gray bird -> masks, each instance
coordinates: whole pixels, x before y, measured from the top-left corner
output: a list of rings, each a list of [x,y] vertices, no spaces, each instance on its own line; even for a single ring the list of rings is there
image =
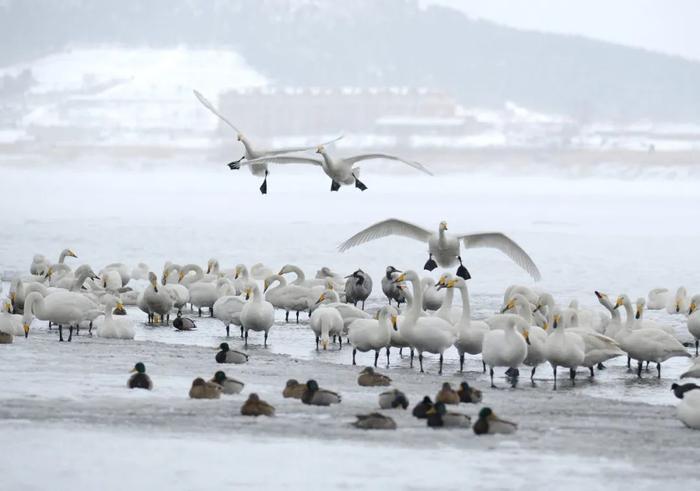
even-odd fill
[[[396,301],[398,306],[406,301],[403,291],[399,288],[399,284],[393,282],[393,277],[395,273],[400,273],[401,271],[392,266],[388,266],[386,269],[386,273],[382,279],[381,283],[383,292],[388,299],[390,306],[392,300]]]
[[[365,302],[372,292],[373,283],[371,277],[366,273],[360,269],[358,269],[350,275],[346,276],[345,291],[347,303],[351,303],[356,307],[358,302],[362,302],[362,310],[365,310]]]

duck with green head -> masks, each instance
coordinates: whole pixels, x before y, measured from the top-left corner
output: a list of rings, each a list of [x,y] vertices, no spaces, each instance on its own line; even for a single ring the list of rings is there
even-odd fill
[[[145,365],[141,362],[137,362],[131,372],[133,375],[129,379],[127,385],[130,389],[138,388],[142,389],[151,390],[153,386],[150,376],[146,374],[146,370]]]
[[[507,434],[514,433],[517,429],[517,424],[515,423],[500,419],[495,414],[489,407],[483,407],[479,413],[479,416],[473,427],[474,433],[478,435],[489,434]]]
[[[214,376],[209,382],[217,384],[221,386],[223,394],[237,394],[241,392],[244,387],[244,383],[240,381],[226,376],[225,372],[221,371],[217,371]]]
[[[301,399],[304,404],[311,405],[327,406],[341,402],[341,396],[334,392],[319,388],[318,383],[312,379],[307,382],[305,391]]]
[[[219,345],[220,350],[216,355],[215,359],[217,363],[225,363],[242,364],[247,362],[249,357],[246,353],[236,350],[232,350],[228,344],[224,342]]]
[[[427,411],[427,426],[432,427],[470,428],[471,424],[471,419],[468,415],[454,412],[447,412],[445,404],[441,402],[436,402],[432,408]]]

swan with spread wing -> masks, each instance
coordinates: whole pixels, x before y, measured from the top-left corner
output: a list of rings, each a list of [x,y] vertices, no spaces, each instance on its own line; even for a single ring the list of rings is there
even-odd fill
[[[339,246],[339,251],[343,252],[351,248],[373,240],[389,236],[396,235],[405,237],[428,243],[429,258],[423,269],[431,271],[439,266],[445,268],[454,266],[459,261],[458,275],[466,280],[470,278],[469,273],[462,263],[460,252],[461,244],[466,248],[493,248],[501,251],[522,268],[535,280],[539,281],[541,277],[539,270],[532,259],[517,243],[501,232],[477,233],[458,235],[447,234],[448,227],[445,221],[441,222],[436,233],[402,220],[392,218],[377,223],[357,233]]]
[[[237,161],[232,162],[228,164],[231,169],[238,169],[242,160],[258,160],[255,164],[250,165],[251,174],[265,178],[260,188],[261,194],[267,194],[267,178],[269,171],[267,164],[270,161],[265,157],[269,157],[297,152],[313,150],[318,147],[316,145],[308,147],[293,147],[274,149],[275,150],[254,148],[246,136],[224,116],[197,90],[193,90],[194,94],[201,103],[209,110],[237,133],[237,140],[241,142],[245,149],[245,153],[243,157]],[[341,136],[323,144],[330,144],[342,138]]]
[[[358,162],[365,160],[381,159],[398,161],[432,176],[432,173],[420,163],[403,159],[399,157],[381,153],[362,154],[344,158],[333,158],[327,152],[324,145],[319,145],[316,150],[323,158],[314,158],[298,156],[281,156],[265,157],[255,160],[244,162],[233,163],[231,168],[239,168],[243,165],[256,165],[260,162],[265,162],[277,164],[302,164],[318,166],[332,179],[331,191],[338,191],[342,185],[349,186],[353,185],[362,191],[366,190],[367,186],[359,180],[360,169],[353,166]]]

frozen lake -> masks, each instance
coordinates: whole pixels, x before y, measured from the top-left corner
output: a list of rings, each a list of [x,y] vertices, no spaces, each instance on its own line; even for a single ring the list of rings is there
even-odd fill
[[[660,382],[650,372],[640,381],[617,359],[591,381],[581,371],[575,388],[566,381],[553,393],[550,367],[540,366],[534,387],[524,381],[515,389],[490,390],[477,358],[470,359],[463,377],[457,373],[456,353],[450,351],[443,377],[437,376],[437,360],[429,358],[424,376],[409,368],[407,359],[394,355],[387,371],[413,404],[425,394],[434,396],[443,380],[456,383],[464,378],[485,391],[484,401],[499,414],[520,424],[520,432],[508,437],[475,438],[471,431],[432,431],[407,414],[396,414],[397,432],[368,434],[347,426],[355,414],[375,409],[378,390],[357,387],[349,349],[317,353],[304,315],[300,325],[285,325],[280,312],[266,350],[253,332],[248,365],[230,367],[226,372],[246,382],[245,393],[218,401],[188,401],[187,392],[194,376],[213,376],[215,347],[226,334],[220,322],[203,317],[196,333],[144,326],[145,315],[132,308],[129,315],[139,322],[135,342],[91,338],[82,333],[71,343],[59,344],[43,322],[35,321],[29,339],[1,347],[0,379],[5,383],[0,398],[0,452],[43,463],[41,476],[30,466],[14,465],[8,474],[7,489],[80,488],[109,485],[111,489],[161,487],[183,489],[260,483],[296,488],[464,488],[476,483],[486,489],[567,484],[570,489],[611,488],[687,488],[699,477],[694,453],[698,436],[675,419],[675,401],[668,388],[689,362],[677,359],[666,362]],[[266,198],[258,195],[259,180],[244,172],[233,173],[214,165],[195,172],[178,167],[167,170],[34,170],[3,169],[0,191],[5,213],[0,233],[0,273],[26,272],[35,252],[53,256],[68,246],[97,270],[108,262],[146,263],[159,273],[165,261],[204,263],[214,256],[224,268],[261,262],[276,270],[286,263],[298,264],[311,276],[323,265],[345,275],[360,266],[372,275],[376,285],[368,310],[385,303],[378,282],[386,265],[420,270],[427,257],[424,245],[407,239],[385,239],[338,254],[336,245],[362,227],[391,216],[432,228],[445,219],[453,232],[500,230],[509,234],[529,252],[543,273],[540,285],[564,304],[577,297],[581,304],[598,308],[592,290],[628,294],[634,299],[659,286],[700,291],[695,245],[700,238],[695,222],[700,203],[698,180],[632,176],[571,178],[544,174],[529,177],[507,172],[443,175],[430,179],[411,174],[383,175],[367,165],[362,174],[368,192],[347,188],[331,195],[327,178],[303,169],[297,174],[273,170]],[[474,280],[470,281],[474,317],[485,318],[499,307],[504,289],[512,283],[531,284],[527,276],[498,252],[478,250],[462,254]],[[330,409],[307,407],[280,397],[284,381],[291,376],[303,380],[313,377],[343,395],[343,404]],[[252,390],[277,407],[278,417],[252,421],[238,415],[239,405]],[[145,362],[157,388],[151,394],[135,393],[123,387],[135,361]],[[673,324],[679,336],[688,338],[683,317],[649,311],[648,317]],[[474,415],[479,408],[460,406],[459,410]],[[359,363],[369,363],[373,355],[358,355]],[[501,373],[496,384],[506,387]]]

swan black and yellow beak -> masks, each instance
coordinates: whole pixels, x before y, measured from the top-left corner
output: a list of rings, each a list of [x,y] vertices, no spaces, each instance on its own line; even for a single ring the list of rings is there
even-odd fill
[[[406,281],[406,275],[405,273],[401,273],[400,275],[393,279],[393,282],[394,284]]]
[[[26,338],[27,338],[29,333],[30,327],[28,323],[24,323],[23,326],[25,337]]]
[[[616,309],[623,305],[624,301],[623,301],[622,297],[618,297],[614,306],[614,309]]]
[[[398,332],[397,323],[397,317],[396,315],[392,315],[391,317],[391,321],[393,329]]]
[[[514,302],[515,301],[511,300],[504,306],[500,313],[502,314],[510,310],[514,307]]]
[[[319,298],[316,302],[316,306],[317,305],[321,303],[326,300],[325,294],[322,293]]]

